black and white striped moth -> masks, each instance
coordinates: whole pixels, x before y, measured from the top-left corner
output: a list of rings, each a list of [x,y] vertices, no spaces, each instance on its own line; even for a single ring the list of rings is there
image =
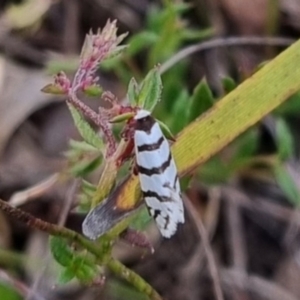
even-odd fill
[[[170,150],[169,144],[162,132],[159,125],[148,111],[142,109],[135,112],[135,114],[128,124],[129,134],[129,138],[133,140],[135,156],[135,170],[138,176],[144,199],[150,215],[154,218],[163,237],[169,238],[176,233],[178,223],[184,223],[184,213],[179,180],[175,163]],[[119,189],[123,187],[121,183],[113,192],[110,196],[99,205],[90,211],[86,217],[82,225],[83,234],[91,239],[99,238],[103,234],[132,212],[136,207],[129,211],[120,210],[114,201],[115,195],[119,193]]]
[[[151,115],[149,111],[143,110],[139,110],[134,117],[134,144],[136,164],[136,169],[138,173],[141,188],[145,202],[150,214],[155,220],[160,231],[163,237],[169,238],[176,233],[178,223],[184,223],[184,213],[179,180],[175,163],[170,150],[169,144],[162,132],[159,125]]]

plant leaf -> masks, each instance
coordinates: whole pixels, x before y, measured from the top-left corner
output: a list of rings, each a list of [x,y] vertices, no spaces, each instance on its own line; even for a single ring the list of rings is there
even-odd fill
[[[190,122],[197,118],[200,115],[206,111],[213,105],[214,101],[214,99],[211,91],[205,79],[204,79],[199,82],[199,83],[195,88],[192,96],[190,100],[191,101],[188,120]]]
[[[160,100],[162,89],[162,83],[158,68],[154,68],[149,72],[144,80],[141,85],[140,92],[138,98],[137,105],[151,112]]]
[[[24,298],[16,292],[13,288],[0,282],[0,290],[1,300],[21,300]]]
[[[274,167],[273,171],[278,184],[290,202],[295,205],[299,206],[300,202],[300,193],[295,183],[287,171],[283,164],[278,164]]]
[[[51,253],[56,261],[61,265],[66,267],[70,265],[73,259],[73,254],[68,245],[65,239],[55,236],[50,236],[49,240]]]
[[[175,138],[171,131],[166,124],[161,121],[156,119],[156,120],[159,124],[162,131],[165,137],[170,140],[175,141]]]
[[[84,91],[85,95],[92,97],[98,97],[102,95],[103,91],[102,87],[100,85],[96,84],[93,84],[87,87],[85,87]]]
[[[287,124],[284,119],[280,118],[279,117],[276,121],[276,138],[277,146],[278,150],[277,151],[279,156],[281,160],[285,160],[289,158],[293,155],[294,151],[294,142],[293,137]]]
[[[61,284],[65,284],[69,282],[73,279],[75,278],[75,274],[74,274],[73,270],[67,267],[68,268],[64,268],[61,272],[58,279],[58,283]]]
[[[40,90],[43,92],[49,94],[58,95],[62,95],[66,94],[65,92],[59,85],[55,84],[48,84]]]
[[[222,83],[225,93],[228,93],[232,91],[236,88],[236,82],[230,77],[225,77],[222,79]]]
[[[85,151],[89,152],[87,151],[100,151],[92,145],[87,143],[88,142],[82,141],[78,141],[71,139],[69,142],[70,147],[77,150]]]
[[[76,162],[76,163],[72,168],[71,166],[70,171],[74,177],[82,177],[90,173],[96,169],[101,165],[102,160],[102,156],[99,156],[95,158],[91,160],[92,159],[87,159]]]
[[[138,96],[140,91],[139,88],[138,84],[135,79],[135,78],[132,77],[130,81],[128,86],[127,97],[131,106],[137,106],[138,104]]]
[[[130,113],[126,113],[118,115],[115,117],[109,120],[110,123],[118,123],[123,122],[133,117],[134,115],[134,113],[128,112]]]
[[[133,56],[145,48],[149,47],[150,46],[156,42],[158,38],[158,36],[156,33],[149,31],[143,31],[135,35],[128,41],[129,47],[127,53],[129,56]]]
[[[103,142],[97,134],[91,127],[87,121],[83,118],[81,114],[72,104],[68,103],[69,108],[75,124],[80,134],[85,141],[89,144],[93,146],[98,149],[102,149],[104,145],[103,146]]]

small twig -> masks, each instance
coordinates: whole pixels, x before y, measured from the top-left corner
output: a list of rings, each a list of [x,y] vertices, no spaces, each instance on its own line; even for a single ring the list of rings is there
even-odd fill
[[[181,60],[197,52],[198,52],[214,48],[234,46],[263,46],[267,45],[272,46],[288,46],[297,40],[287,38],[277,37],[266,37],[250,36],[245,37],[240,37],[218,38],[214,39],[187,47],[183,49],[178,52],[172,57],[161,65],[159,69],[161,74],[162,74],[168,70]]]
[[[10,199],[9,200],[9,204],[16,207],[24,204],[39,197],[49,190],[58,181],[59,175],[60,174],[56,173],[52,175],[33,186],[27,189],[14,193]]]
[[[231,262],[233,269],[241,272],[246,273],[247,263],[247,251],[246,244],[244,236],[242,219],[241,215],[240,208],[236,202],[232,201],[227,201],[226,204],[226,212],[228,233],[229,249],[228,249],[230,254]],[[232,300],[237,300],[242,299],[247,300],[248,296],[245,291],[246,290],[236,287],[232,292]]]
[[[243,228],[242,219],[241,220],[240,210],[237,204],[230,201],[226,203],[227,213],[227,218],[229,238],[230,250],[233,268],[237,270],[244,271],[246,270],[247,266],[246,246],[245,243],[244,236],[242,232]]]
[[[142,278],[137,274],[125,266],[120,262],[112,258],[107,261],[102,261],[103,254],[101,244],[90,241],[80,234],[74,231],[61,226],[49,223],[42,220],[34,217],[34,216],[19,209],[11,206],[4,201],[0,199],[0,209],[8,215],[16,220],[20,221],[24,223],[29,227],[35,229],[40,230],[49,234],[60,237],[65,238],[73,242],[77,242],[79,244],[84,248],[97,257],[99,264],[103,263],[116,275],[125,279],[131,284],[139,291],[146,294],[150,299],[157,300],[162,300],[158,293]]]
[[[217,266],[213,255],[213,251],[210,245],[209,239],[205,228],[203,223],[201,219],[196,213],[192,204],[189,198],[188,197],[184,197],[186,201],[184,201],[185,206],[192,217],[199,232],[204,248],[206,256],[207,256],[208,266],[211,276],[213,282],[214,292],[215,296],[217,300],[224,300],[223,292],[222,291],[221,286],[220,279]]]

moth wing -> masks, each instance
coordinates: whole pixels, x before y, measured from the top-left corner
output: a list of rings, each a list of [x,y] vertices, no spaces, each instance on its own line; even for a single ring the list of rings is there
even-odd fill
[[[87,215],[82,224],[82,231],[85,236],[93,240],[94,240],[100,237],[112,228],[123,219],[130,215],[139,208],[139,205],[130,209],[126,210],[118,208],[118,206],[115,200],[120,188],[121,188],[122,184],[120,184],[111,195],[90,211]]]
[[[170,197],[164,197],[163,202],[156,197],[146,197],[145,200],[148,210],[150,214],[155,220],[157,224],[158,228],[164,238],[169,238],[175,234],[177,227],[179,223],[184,223],[184,215],[183,204],[181,196],[175,189],[169,187],[170,191]]]
[[[82,224],[82,231],[85,236],[93,240],[97,239],[110,229],[120,220],[121,216],[116,213],[111,206],[107,198],[100,204],[90,211],[87,215]]]

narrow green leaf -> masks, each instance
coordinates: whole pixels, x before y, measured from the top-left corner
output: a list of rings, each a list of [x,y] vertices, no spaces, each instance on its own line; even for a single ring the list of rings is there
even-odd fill
[[[71,168],[70,169],[71,174],[76,177],[82,177],[87,175],[92,172],[100,166],[102,161],[102,156],[99,156],[95,158],[91,160],[92,159],[85,159],[78,162]]]
[[[255,151],[257,150],[259,137],[257,129],[250,129],[244,133],[239,137],[237,139],[234,143],[234,146],[238,147],[234,155],[234,159],[248,158],[254,155]]]
[[[237,85],[235,81],[230,77],[224,77],[222,80],[222,84],[225,92],[226,94],[229,93],[235,89]]]
[[[85,95],[89,96],[90,97],[98,97],[102,95],[103,91],[102,87],[97,84],[92,84],[94,85],[91,85],[85,88],[84,91]]]
[[[61,272],[58,279],[58,283],[61,284],[65,284],[69,282],[73,279],[75,278],[75,276],[74,271],[70,268],[66,267],[68,268],[64,268]]]
[[[220,159],[221,158],[217,156],[212,158],[207,162],[200,168],[199,173],[202,182],[203,182],[207,184],[217,184],[225,182],[227,182],[230,177],[231,174],[229,169],[227,165]]]
[[[185,28],[182,32],[182,38],[185,40],[191,41],[192,40],[197,40],[197,41],[212,37],[215,32],[216,31],[212,28],[203,29],[199,30],[197,29],[193,29]]]
[[[153,68],[147,75],[143,82],[142,82],[140,91],[137,103],[139,107],[143,107],[145,109],[149,111],[152,111],[158,102],[160,101],[162,89],[162,83],[158,68]]]
[[[143,31],[135,35],[128,41],[129,47],[127,53],[129,56],[133,56],[142,50],[150,46],[156,42],[158,38],[158,36],[156,33],[149,31]]]
[[[280,159],[285,160],[289,158],[293,155],[294,151],[294,142],[293,137],[289,128],[287,124],[284,119],[280,118],[279,117],[276,121],[276,139],[278,150],[278,154],[280,158]]]
[[[42,88],[41,91],[44,93],[56,95],[63,95],[67,93],[58,85],[56,84],[48,84]]]
[[[104,145],[103,146],[103,142],[96,132],[92,129],[88,122],[83,118],[81,114],[72,104],[68,103],[69,108],[75,124],[80,134],[85,141],[89,144],[97,148],[98,149],[102,149]]]
[[[161,121],[156,119],[156,120],[159,124],[162,131],[164,135],[167,139],[175,141],[175,138],[171,131],[166,124]]]
[[[132,77],[130,81],[128,86],[127,97],[131,106],[137,106],[138,102],[139,87],[137,82],[136,82],[135,78]]]
[[[118,123],[123,122],[128,120],[134,116],[134,113],[130,113],[132,112],[128,113],[125,113],[117,116],[109,120],[110,123]]]
[[[181,189],[184,193],[190,186],[190,183],[192,179],[195,176],[191,175],[189,176],[184,176],[182,179],[181,177],[180,183]]]
[[[213,105],[214,101],[214,99],[211,91],[205,79],[204,79],[199,82],[199,83],[195,88],[192,96],[190,100],[190,104],[188,121],[190,122],[194,120],[199,116],[206,111]]]
[[[72,140],[72,138],[69,142],[70,147],[74,149],[88,152],[89,151],[95,151],[95,150],[99,151],[98,149],[84,141],[80,141]]]
[[[65,239],[58,237],[54,236],[50,236],[49,240],[51,253],[56,261],[61,265],[66,267],[67,266],[71,264],[73,258],[73,254],[68,245]]]
[[[73,270],[76,277],[78,279],[83,282],[90,282],[96,277],[97,273],[97,268],[95,263],[88,259],[85,255],[81,254],[82,255],[77,255],[74,259],[72,265],[72,270]]]
[[[172,131],[176,134],[186,126],[188,122],[188,112],[187,107],[189,102],[189,96],[187,90],[183,89],[182,90],[178,95],[176,99],[175,98],[173,104],[172,108],[172,112],[170,122],[171,123],[169,127],[170,127]],[[176,116],[181,116],[179,117],[174,117]]]
[[[298,206],[300,203],[300,194],[298,189],[295,183],[287,171],[285,167],[281,164],[277,164],[274,168],[274,174],[276,179],[279,186],[286,196],[291,203]]]
[[[289,116],[289,115],[293,116],[294,115],[298,115],[300,110],[300,92],[296,93],[292,96],[290,97],[288,101],[287,101],[276,109],[275,112],[276,115],[285,115]]]
[[[83,192],[91,196],[96,190],[97,187],[93,184],[85,180],[82,180],[82,188]]]

